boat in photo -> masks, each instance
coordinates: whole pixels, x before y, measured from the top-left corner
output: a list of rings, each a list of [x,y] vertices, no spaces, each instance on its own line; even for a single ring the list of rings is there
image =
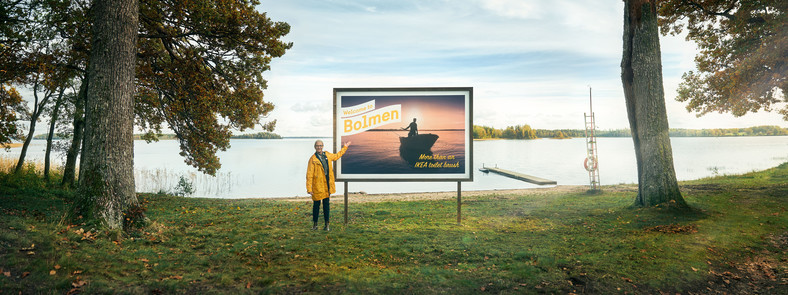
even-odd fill
[[[411,150],[428,150],[432,147],[439,137],[438,135],[434,134],[420,134],[407,137],[399,137],[400,141],[400,149]]]

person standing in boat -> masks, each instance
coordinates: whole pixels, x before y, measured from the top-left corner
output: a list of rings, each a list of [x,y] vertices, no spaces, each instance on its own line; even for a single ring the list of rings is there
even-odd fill
[[[329,232],[330,194],[336,193],[335,184],[335,180],[331,162],[337,160],[342,157],[352,142],[348,141],[339,152],[335,154],[323,151],[324,144],[321,140],[317,140],[314,145],[315,152],[309,159],[306,177],[306,186],[308,194],[310,194],[313,201],[313,230],[318,230],[318,218],[321,201],[323,206],[324,219],[325,225],[323,229]]]
[[[416,117],[415,119],[414,117],[413,122],[410,123],[408,127],[402,129],[405,130],[409,130],[408,137],[412,137],[413,136],[418,135],[418,129],[416,121]]]

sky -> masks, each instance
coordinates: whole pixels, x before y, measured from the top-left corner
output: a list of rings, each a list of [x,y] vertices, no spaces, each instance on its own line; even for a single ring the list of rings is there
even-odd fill
[[[263,75],[269,81],[264,100],[275,103],[276,108],[265,120],[277,119],[275,132],[284,136],[332,136],[333,88],[444,87],[473,87],[473,124],[499,128],[527,124],[536,129],[584,129],[584,113],[589,113],[589,88],[593,97],[593,109],[600,130],[629,128],[620,76],[623,26],[623,2],[619,0],[602,1],[572,0],[539,1],[535,0],[401,0],[397,1],[327,0],[262,0],[258,8],[273,20],[287,22],[292,28],[284,40],[295,44],[284,56],[273,60],[270,71]],[[680,36],[661,36],[664,87],[670,128],[731,128],[764,125],[788,126],[779,114],[763,112],[737,117],[727,114],[714,113],[699,117],[685,109],[686,104],[675,100],[677,87],[684,72],[694,69],[695,44]]]

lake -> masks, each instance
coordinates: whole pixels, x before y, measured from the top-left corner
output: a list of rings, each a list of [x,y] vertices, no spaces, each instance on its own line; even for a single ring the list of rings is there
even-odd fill
[[[135,141],[135,171],[137,190],[141,192],[171,191],[182,176],[191,180],[196,190],[194,197],[235,198],[258,198],[306,196],[305,173],[308,159],[314,151],[312,145],[316,138],[287,138],[275,140],[233,139],[229,151],[219,153],[222,167],[215,177],[202,174],[184,163],[176,140],[166,140],[149,144],[143,141]],[[543,187],[493,174],[485,174],[477,170],[484,164],[556,181],[560,185],[588,185],[589,177],[583,166],[585,156],[585,138],[572,139],[500,140],[473,141],[473,181],[462,183],[462,190],[518,189]],[[679,180],[689,180],[724,174],[735,174],[770,168],[788,161],[788,136],[770,137],[671,137],[676,175]],[[598,147],[600,180],[603,185],[635,183],[637,179],[634,150],[631,138],[598,138]],[[385,193],[414,192],[456,191],[456,182],[350,182],[349,192]],[[45,140],[34,140],[29,148],[27,160],[43,161]],[[9,151],[0,150],[0,156],[17,158],[21,148],[14,148]],[[61,154],[53,153],[52,160],[56,163],[62,163]],[[344,185],[337,183],[337,194],[343,193]],[[330,148],[333,138],[321,138]],[[350,149],[362,142],[354,142]]]

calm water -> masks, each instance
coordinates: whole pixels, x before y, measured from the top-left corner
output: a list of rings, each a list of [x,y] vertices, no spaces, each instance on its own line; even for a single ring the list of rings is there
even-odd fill
[[[207,176],[184,164],[176,140],[167,140],[149,144],[135,140],[135,171],[138,191],[172,190],[181,176],[192,180],[196,189],[195,197],[246,198],[305,196],[305,172],[308,159],[314,151],[312,145],[315,139],[284,139],[280,140],[231,140],[232,147],[226,152],[220,153],[222,167],[216,177]],[[495,140],[474,142],[473,181],[462,183],[463,190],[513,189],[541,187],[493,174],[485,174],[475,170],[483,165],[494,166],[557,181],[559,185],[588,185],[588,173],[582,168],[585,155],[585,138],[561,140],[546,139],[532,140]],[[736,174],[773,167],[788,160],[788,136],[772,137],[671,138],[676,172],[679,180],[695,179],[721,174]],[[635,183],[637,179],[633,146],[631,138],[598,138],[600,180],[604,184]],[[456,191],[456,183],[351,182],[348,191],[377,193],[439,191]],[[45,141],[36,139],[31,145],[27,159],[43,160]],[[20,148],[13,148],[10,152],[0,151],[0,156],[17,158]],[[61,164],[60,155],[53,153],[53,161]],[[322,138],[328,147],[332,144],[332,138]],[[343,184],[337,184],[338,195],[343,192]],[[354,141],[351,148],[364,143]],[[433,152],[442,148],[436,144]]]
[[[374,131],[361,133],[344,137],[343,142],[352,141],[351,146],[343,157],[342,172],[348,174],[397,174],[438,173],[456,173],[463,174],[465,170],[465,158],[464,151],[465,135],[464,131],[426,131],[421,134],[431,133],[439,136],[437,140],[430,150],[400,150],[400,136],[407,134],[403,132],[398,133],[391,131]],[[423,154],[429,156],[439,155],[444,156],[451,156],[461,165],[451,168],[419,168],[414,164],[425,161],[418,158]]]

